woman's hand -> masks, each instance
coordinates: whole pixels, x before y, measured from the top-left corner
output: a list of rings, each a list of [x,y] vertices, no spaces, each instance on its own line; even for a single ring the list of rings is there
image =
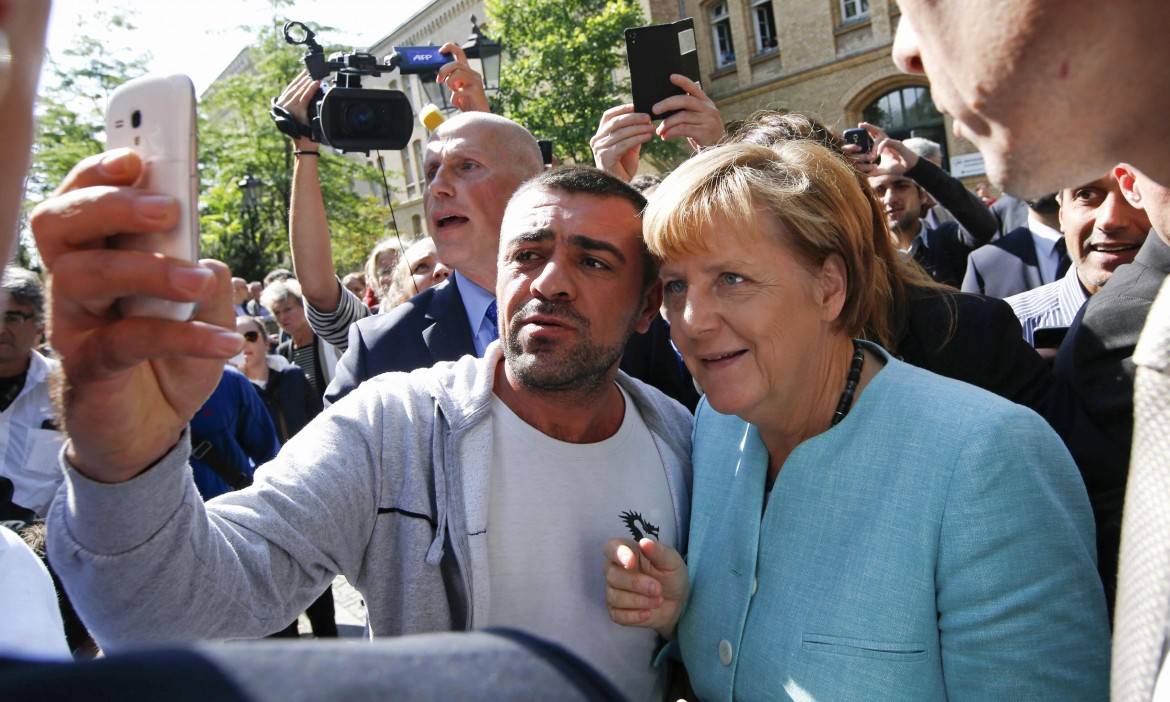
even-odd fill
[[[656,131],[663,140],[674,138],[686,138],[693,150],[717,144],[724,139],[726,133],[718,108],[697,83],[680,74],[672,74],[669,79],[677,87],[685,91],[685,95],[675,95],[661,101],[653,106],[654,114],[660,114],[673,110],[682,110],[662,121]]]
[[[604,112],[597,131],[590,141],[596,167],[628,183],[636,175],[639,167],[641,146],[651,140],[656,132],[649,115],[633,112],[633,104],[624,104],[609,109]]]
[[[643,538],[640,542],[624,539],[610,539],[605,543],[606,566],[606,599],[612,620],[618,624],[654,629],[667,640],[674,638],[681,610],[689,593],[689,580],[685,562],[676,550],[651,539]]]

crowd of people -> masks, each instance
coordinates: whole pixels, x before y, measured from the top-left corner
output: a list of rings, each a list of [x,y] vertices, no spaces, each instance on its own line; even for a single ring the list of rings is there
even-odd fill
[[[1170,268],[1170,156],[1141,135],[1164,106],[1164,14],[1153,0],[1117,7],[1088,29],[1060,2],[1028,0],[1031,20],[975,2],[934,3],[902,1],[893,59],[906,72],[928,74],[939,105],[980,149],[1003,197],[972,193],[944,169],[938,143],[896,138],[865,122],[872,148],[851,144],[811,116],[763,111],[730,128],[698,83],[672,76],[681,93],[654,106],[662,121],[622,104],[604,112],[591,142],[596,165],[546,166],[530,130],[490,111],[480,80],[457,45],[439,75],[460,111],[430,133],[423,166],[427,238],[379,242],[363,271],[336,275],[318,173],[319,145],[296,137],[289,230],[292,267],[250,284],[217,261],[188,262],[103,246],[110,232],[151,234],[172,227],[178,206],[134,186],[145,164],[129,149],[87,157],[29,218],[48,276],[9,266],[0,346],[0,515],[14,523],[48,522],[42,561],[10,531],[0,527],[0,689],[57,697],[269,699],[390,696],[489,699],[976,699],[1151,700],[1169,695],[1170,569],[1170,293],[1158,295]],[[48,2],[27,2],[0,13],[13,55],[0,107],[22,156],[0,168],[0,220],[12,246]],[[343,574],[367,604],[369,646],[253,640],[298,635],[297,616],[307,611],[316,639],[336,636],[330,585]],[[695,153],[663,178],[640,175],[640,148],[652,139],[683,139]],[[198,304],[188,322],[120,316],[115,302],[130,294]],[[319,83],[301,73],[274,102],[301,123]],[[1093,54],[1086,32],[1144,54],[1136,72],[1115,80],[1127,57]],[[97,661],[66,663],[72,652],[101,650]],[[1054,133],[1076,148],[1049,149]]]

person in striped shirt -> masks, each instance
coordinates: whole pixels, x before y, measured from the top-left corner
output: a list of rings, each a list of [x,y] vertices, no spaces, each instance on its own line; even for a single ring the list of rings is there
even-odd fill
[[[1062,190],[1058,195],[1060,225],[1072,264],[1064,276],[1046,285],[1006,298],[1021,322],[1024,338],[1050,360],[1054,355],[1061,335],[1037,335],[1037,329],[1067,329],[1084,302],[1104,286],[1118,266],[1131,262],[1146,239],[1151,225],[1145,212],[1132,206],[1123,195],[1115,175],[1110,173],[1087,184]],[[1051,338],[1056,344],[1050,347],[1045,338]]]

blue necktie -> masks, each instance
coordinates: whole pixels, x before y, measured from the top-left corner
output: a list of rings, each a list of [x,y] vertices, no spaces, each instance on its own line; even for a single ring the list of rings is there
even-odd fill
[[[486,311],[485,316],[486,321],[490,324],[492,332],[492,340],[495,340],[499,338],[498,322],[498,309],[496,301],[494,299],[489,305]]]

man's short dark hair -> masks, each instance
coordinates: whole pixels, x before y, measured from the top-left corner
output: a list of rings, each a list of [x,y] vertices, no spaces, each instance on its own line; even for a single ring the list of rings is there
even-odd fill
[[[33,309],[38,319],[43,316],[44,308],[44,289],[39,276],[30,270],[14,266],[9,266],[5,269],[0,286],[8,296],[18,304],[25,305]]]
[[[640,220],[648,202],[643,195],[624,181],[594,167],[582,165],[572,165],[546,170],[523,183],[512,196],[512,201],[531,190],[555,190],[569,194],[582,194],[600,197],[617,197],[625,200],[633,206]],[[659,262],[648,250],[643,239],[639,236],[644,264],[643,289],[648,289],[659,276]]]

